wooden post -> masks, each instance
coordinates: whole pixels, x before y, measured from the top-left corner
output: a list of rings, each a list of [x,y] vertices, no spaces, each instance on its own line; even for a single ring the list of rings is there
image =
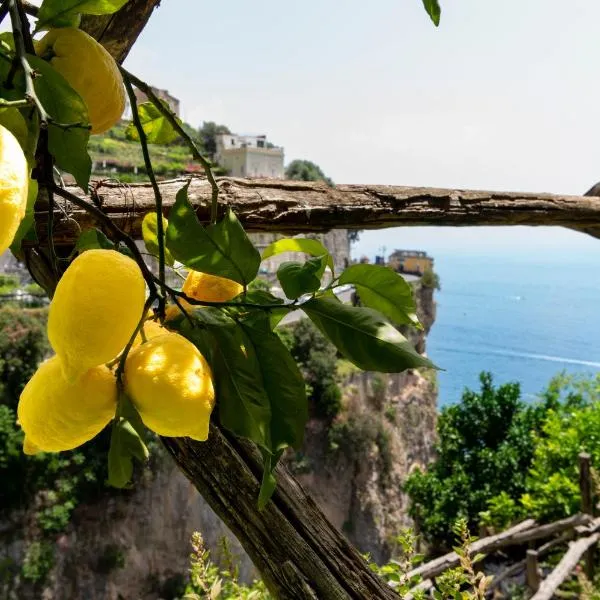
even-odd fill
[[[579,453],[579,482],[581,498],[581,511],[585,514],[593,515],[593,498],[591,474],[591,456],[587,453]],[[591,583],[594,577],[594,573],[595,551],[594,546],[591,546],[584,555],[585,563],[585,574]]]
[[[536,593],[540,587],[541,579],[538,561],[538,552],[535,550],[527,550],[526,557],[526,578],[527,584],[532,593]]]

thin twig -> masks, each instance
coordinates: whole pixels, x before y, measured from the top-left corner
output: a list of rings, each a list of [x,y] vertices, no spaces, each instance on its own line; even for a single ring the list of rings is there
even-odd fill
[[[131,81],[126,74],[123,78],[128,95],[132,112],[132,119],[138,133],[146,170],[150,180],[154,193],[156,206],[157,222],[158,253],[159,267],[159,285],[162,292],[162,296],[159,300],[159,315],[162,320],[164,318],[165,298],[166,294],[165,289],[165,240],[163,220],[162,195],[155,176],[149,152],[147,137],[140,120],[138,111],[137,102]]]
[[[146,320],[146,316],[152,305],[152,304],[157,298],[156,292],[151,292],[146,300],[141,317],[135,329],[123,351],[121,354],[116,372],[117,384],[123,390],[123,383],[122,379],[125,367],[126,360],[136,338],[143,326]]]
[[[218,204],[219,188],[213,174],[210,161],[204,157],[193,140],[189,135],[182,127],[173,111],[158,98],[150,86],[122,67],[121,71],[126,79],[127,78],[150,99],[155,106],[168,121],[175,130],[188,146],[194,159],[201,163],[205,171],[206,177],[210,184],[212,193],[211,200],[211,223],[216,224],[218,215]]]

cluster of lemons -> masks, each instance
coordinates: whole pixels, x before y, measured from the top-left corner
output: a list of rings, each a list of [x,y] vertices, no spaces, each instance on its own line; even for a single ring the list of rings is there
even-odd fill
[[[55,70],[62,75],[69,84],[81,97],[87,106],[92,134],[101,133],[109,129],[118,122],[125,108],[125,93],[119,69],[115,61],[102,45],[80,29],[72,28],[61,28],[51,30],[40,40],[36,43],[36,51],[39,56],[49,61]],[[26,211],[30,168],[20,145],[14,135],[4,126],[0,125],[0,253],[4,252],[12,242]]]
[[[141,271],[134,260],[114,250],[95,249],[86,251],[73,261],[59,282],[50,306],[47,337],[56,354],[41,364],[25,387],[19,400],[18,419],[25,434],[24,453],[57,452],[75,448],[96,436],[115,416],[118,405],[118,389],[115,369],[121,355],[139,324],[144,310],[146,287]],[[135,339],[124,363],[123,380],[125,390],[148,428],[164,436],[187,436],[199,440],[207,439],[210,415],[216,401],[211,371],[204,357],[191,342],[154,321],[147,321]],[[36,53],[51,64],[81,97],[87,106],[92,133],[103,133],[119,120],[125,107],[125,92],[118,66],[108,52],[93,38],[77,28],[51,29],[36,45]],[[0,126],[0,254],[10,246],[26,212],[30,166],[17,139],[7,128]],[[182,289],[190,297],[199,300],[219,302],[230,300],[243,291],[239,283],[191,270]],[[180,309],[171,306],[170,315]]]
[[[118,392],[115,372],[108,365],[115,364],[139,323],[145,302],[145,282],[138,266],[132,259],[114,250],[95,249],[84,252],[73,261],[59,282],[50,306],[47,337],[56,354],[41,364],[22,392],[18,408],[18,420],[25,433],[24,452],[30,454],[41,451],[56,452],[75,448],[97,435],[115,416]],[[148,428],[163,436],[185,436],[206,441],[215,397],[211,370],[204,357],[189,340],[154,321],[147,321],[126,357],[123,378],[125,390]],[[243,291],[239,283],[191,270],[182,289],[191,297],[206,301],[227,301]]]

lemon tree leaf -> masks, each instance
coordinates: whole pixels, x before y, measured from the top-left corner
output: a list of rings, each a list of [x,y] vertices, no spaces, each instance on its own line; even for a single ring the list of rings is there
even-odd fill
[[[321,331],[336,347],[342,355],[363,370],[386,372],[399,372],[411,368],[437,368],[429,360],[416,352],[410,343],[383,315],[372,309],[353,307],[327,297],[313,298],[300,306]]]
[[[301,446],[308,417],[308,405],[304,380],[293,358],[279,337],[271,331],[268,315],[261,314],[247,319],[241,323],[246,337],[254,350],[263,384],[269,400],[271,415],[270,430],[271,448],[273,452],[279,452],[290,446],[297,448]]]
[[[259,510],[263,510],[275,491],[277,485],[277,481],[274,472],[277,464],[283,452],[279,452],[273,455],[261,449],[261,451],[263,458],[263,475],[259,492],[258,505]]]
[[[148,450],[142,439],[129,421],[123,417],[119,417],[118,421],[113,426],[108,457],[108,484],[117,488],[129,487],[133,472],[133,457],[144,462],[149,456]]]
[[[38,12],[38,19],[37,30],[51,26],[56,27],[68,27],[72,26],[77,27],[79,24],[81,14],[91,14],[95,15],[112,14],[121,8],[128,0],[44,0]]]
[[[69,85],[66,81],[50,64],[35,56],[28,56],[29,62],[38,74],[34,80],[35,90],[41,102],[52,119],[57,123],[65,125],[74,125],[66,128],[50,123],[48,130],[48,141],[50,153],[54,156],[57,166],[73,175],[79,186],[86,192],[91,172],[92,163],[87,150],[90,132],[87,126],[89,120],[87,108],[83,100]]]
[[[270,427],[271,415],[269,399],[262,383],[260,367],[253,346],[233,319],[225,316],[218,310],[210,307],[193,312],[193,318],[196,322],[196,326],[192,326],[187,319],[180,319],[169,323],[195,345],[205,357],[209,364],[213,373],[220,422],[225,427],[237,435],[249,438],[262,448],[271,451]]]
[[[319,278],[322,276],[326,266],[330,268],[333,275],[334,272],[334,265],[333,258],[325,246],[320,241],[309,238],[283,238],[272,243],[263,250],[262,256],[262,260],[264,260],[281,253],[288,252],[301,252],[314,257],[327,257],[322,267],[323,270],[318,274]]]
[[[156,212],[152,212],[147,214],[146,214],[142,222],[142,235],[148,253],[158,258],[159,254],[158,234],[157,221],[158,221]],[[169,250],[165,246],[165,263],[170,266],[174,266],[174,259]],[[168,226],[167,220],[163,216],[163,230],[165,233]]]
[[[80,253],[92,249],[114,249],[114,245],[106,236],[103,232],[95,228],[93,229],[89,229],[82,232],[77,240],[75,248]]]
[[[138,105],[138,115],[148,143],[161,144],[167,144],[177,139],[179,135],[171,124],[152,102],[145,102]],[[125,132],[128,139],[134,141],[139,141],[139,135],[134,123],[130,122]],[[181,119],[176,119],[181,124]],[[168,103],[162,102],[168,107]]]
[[[339,279],[339,285],[351,284],[355,286],[359,294],[362,304],[379,311],[396,324],[409,324],[421,327],[416,312],[416,307],[411,286],[397,273],[388,267],[380,265],[356,264],[350,266],[344,270]]]
[[[177,193],[175,202],[170,211],[166,239],[167,246],[175,260],[180,262],[191,269],[231,279],[245,286],[256,277],[260,263],[260,255],[248,237],[233,211],[228,209],[223,219],[214,225],[203,226],[198,220],[188,198],[189,182]]]
[[[298,262],[285,262],[280,265],[277,272],[277,276],[283,290],[287,298],[292,299],[296,299],[306,293],[316,292],[319,288],[321,284],[321,279],[319,273],[322,273],[326,264],[326,256],[319,257],[310,259],[303,264]]]
[[[422,0],[425,9],[435,26],[439,26],[441,14],[441,8],[438,0]]]

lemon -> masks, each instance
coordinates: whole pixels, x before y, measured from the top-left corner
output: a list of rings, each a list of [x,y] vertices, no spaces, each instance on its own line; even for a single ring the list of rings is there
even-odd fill
[[[132,259],[112,250],[92,249],[81,254],[70,265],[58,283],[49,309],[48,328],[48,337],[52,347],[61,360],[66,378],[71,380],[81,375],[90,368],[110,361],[120,353],[131,337],[142,315],[145,299],[145,283],[139,267]]]
[[[28,166],[27,161],[19,143],[12,133],[0,124],[0,254],[4,252],[11,244],[26,210],[28,187]]]
[[[109,129],[119,121],[125,108],[125,93],[121,76],[116,62],[103,46],[82,30],[74,28],[59,28],[50,30],[36,45],[37,54],[48,61],[66,80],[69,84],[82,98],[87,106],[93,134],[101,133]]]
[[[114,416],[117,404],[117,389],[115,377],[107,367],[101,366],[88,370],[77,382],[70,383],[64,378],[59,358],[54,356],[41,364],[23,390],[18,405],[18,420],[25,434],[24,452],[30,454],[41,451],[50,452],[57,452],[75,448],[95,437],[109,422]]]
[[[146,426],[160,435],[172,437],[186,436],[203,442],[208,436],[210,416],[215,402],[215,397],[211,370],[204,357],[192,343],[179,334],[170,332],[154,338],[139,346],[129,354],[125,364],[124,378],[125,388]]]
[[[197,300],[212,302],[225,302],[230,300],[239,295],[243,290],[243,286],[235,281],[226,278],[192,270],[189,273],[183,285],[182,290],[186,295]]]

